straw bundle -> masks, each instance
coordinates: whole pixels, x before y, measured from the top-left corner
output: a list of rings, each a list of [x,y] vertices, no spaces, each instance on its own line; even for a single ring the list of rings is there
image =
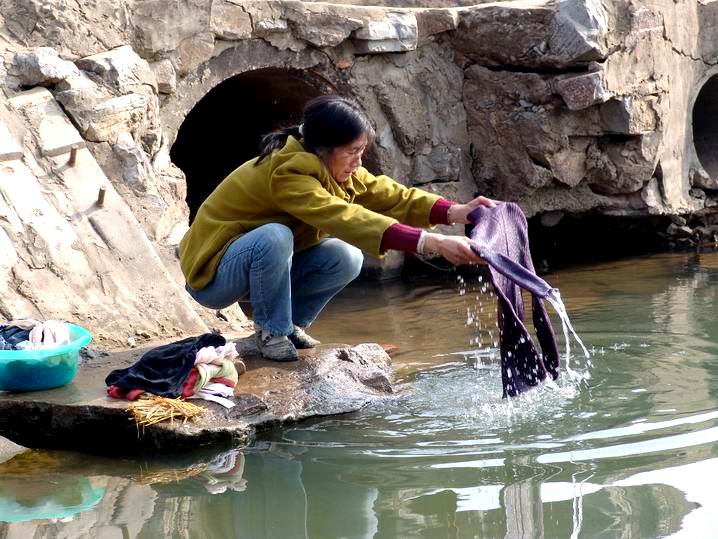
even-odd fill
[[[169,419],[172,425],[175,419],[180,420],[185,423],[189,420],[193,420],[206,411],[206,409],[188,402],[179,398],[169,398],[152,395],[147,395],[134,402],[129,405],[128,410],[132,415],[138,427],[144,428],[161,422]]]

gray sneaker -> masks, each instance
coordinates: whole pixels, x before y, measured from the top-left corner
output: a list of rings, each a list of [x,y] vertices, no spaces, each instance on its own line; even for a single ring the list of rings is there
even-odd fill
[[[265,359],[281,362],[286,362],[299,360],[297,350],[287,336],[274,336],[267,332],[260,330],[255,332],[255,339],[258,350]]]
[[[320,342],[307,334],[303,329],[298,326],[294,326],[294,332],[288,336],[289,339],[292,343],[297,349],[308,349],[316,347]]]

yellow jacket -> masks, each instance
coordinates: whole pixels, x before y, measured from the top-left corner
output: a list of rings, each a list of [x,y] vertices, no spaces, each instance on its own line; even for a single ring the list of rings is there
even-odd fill
[[[382,237],[387,228],[397,222],[419,227],[428,227],[431,208],[440,197],[415,188],[408,188],[385,176],[374,176],[361,166],[345,183],[336,182],[317,155],[306,151],[298,140],[290,136],[282,149],[274,152],[255,167],[256,158],[243,164],[222,181],[201,206],[190,228],[180,243],[180,265],[189,286],[196,290],[203,289],[213,278],[219,261],[230,244],[243,234],[268,223],[283,223],[293,231],[295,252],[315,245],[328,235],[341,239],[375,256],[382,256],[380,248]]]

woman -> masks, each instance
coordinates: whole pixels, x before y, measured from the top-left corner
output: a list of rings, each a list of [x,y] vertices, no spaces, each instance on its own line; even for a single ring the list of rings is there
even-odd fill
[[[457,204],[415,188],[407,188],[385,176],[375,177],[361,167],[363,153],[375,134],[365,114],[353,102],[338,96],[322,96],[307,103],[302,125],[268,134],[261,142],[260,155],[232,172],[202,204],[190,229],[180,243],[180,259],[190,295],[199,303],[213,309],[224,308],[239,300],[249,298],[253,308],[257,345],[264,358],[279,361],[297,360],[297,348],[310,348],[319,343],[304,332],[331,298],[359,275],[363,259],[362,250],[380,257],[388,249],[442,256],[455,265],[482,262],[471,249],[468,238],[428,233],[421,229],[436,224],[467,223],[467,214],[478,205],[493,206],[491,201],[481,196],[466,204]]]

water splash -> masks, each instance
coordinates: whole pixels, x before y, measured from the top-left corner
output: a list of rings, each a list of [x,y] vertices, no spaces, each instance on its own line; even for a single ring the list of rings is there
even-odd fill
[[[586,358],[591,356],[572,326],[565,306],[562,300],[558,289],[553,288],[545,298],[552,306],[561,320],[562,327],[565,339],[566,349],[565,360],[567,373],[573,378],[577,375],[570,367],[570,341],[569,330],[582,349]]]

